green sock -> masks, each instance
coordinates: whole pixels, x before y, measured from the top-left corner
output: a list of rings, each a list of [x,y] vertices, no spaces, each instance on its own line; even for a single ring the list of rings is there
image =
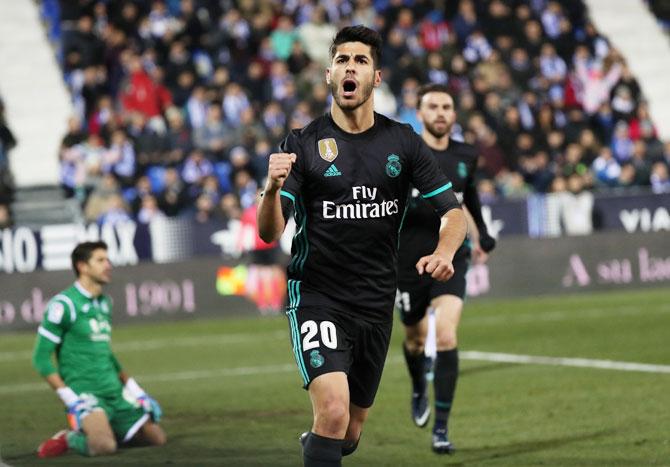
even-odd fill
[[[72,431],[68,431],[66,438],[68,447],[74,450],[81,455],[88,456],[89,452],[88,451],[87,439],[86,435],[80,432]]]

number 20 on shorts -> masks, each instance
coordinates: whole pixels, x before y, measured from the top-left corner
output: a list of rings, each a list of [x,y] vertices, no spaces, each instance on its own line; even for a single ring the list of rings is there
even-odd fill
[[[331,321],[322,321],[318,324],[313,320],[307,320],[301,326],[301,335],[305,334],[302,344],[303,350],[304,351],[320,347],[320,341],[325,346],[331,349],[337,349],[337,344],[336,327]],[[319,334],[320,338],[314,339],[317,334]]]

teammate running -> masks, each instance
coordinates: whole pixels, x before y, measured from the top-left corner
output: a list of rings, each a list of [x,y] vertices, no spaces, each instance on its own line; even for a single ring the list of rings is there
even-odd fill
[[[428,400],[424,350],[428,326],[427,309],[434,309],[437,353],[435,360],[434,377],[435,417],[431,447],[438,453],[453,453],[455,448],[448,439],[447,424],[453,401],[458,373],[457,329],[462,311],[466,288],[466,274],[471,254],[478,263],[487,261],[487,254],[495,247],[495,240],[489,235],[481,213],[481,205],[475,188],[474,175],[477,163],[477,154],[473,146],[452,140],[449,135],[456,118],[453,100],[445,86],[432,84],[419,89],[417,115],[423,126],[422,138],[431,149],[443,172],[451,180],[458,200],[464,203],[474,223],[469,240],[461,245],[453,259],[455,274],[446,282],[439,282],[430,277],[419,275],[414,266],[417,260],[432,251],[438,243],[437,230],[441,221],[430,205],[414,190],[400,238],[398,278],[398,302],[406,334],[403,349],[413,386],[411,404],[412,418],[417,426],[424,427],[428,423],[430,412]]]

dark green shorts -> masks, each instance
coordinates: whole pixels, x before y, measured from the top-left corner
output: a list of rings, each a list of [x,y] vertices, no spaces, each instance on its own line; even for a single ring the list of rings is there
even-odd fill
[[[107,416],[112,429],[117,439],[122,442],[126,442],[130,440],[149,419],[149,414],[146,413],[132,396],[125,389],[114,395],[94,396],[82,393],[80,397],[85,398],[92,397],[91,411],[96,410],[103,410]]]

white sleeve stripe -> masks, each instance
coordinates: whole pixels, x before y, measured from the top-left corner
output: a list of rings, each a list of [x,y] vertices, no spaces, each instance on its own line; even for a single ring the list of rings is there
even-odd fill
[[[53,298],[56,300],[60,300],[66,303],[68,306],[70,310],[70,322],[72,323],[76,320],[76,316],[74,304],[70,298],[64,295],[60,294]]]
[[[38,333],[54,343],[59,344],[61,343],[61,338],[48,330],[42,326],[39,326],[38,331]]]

